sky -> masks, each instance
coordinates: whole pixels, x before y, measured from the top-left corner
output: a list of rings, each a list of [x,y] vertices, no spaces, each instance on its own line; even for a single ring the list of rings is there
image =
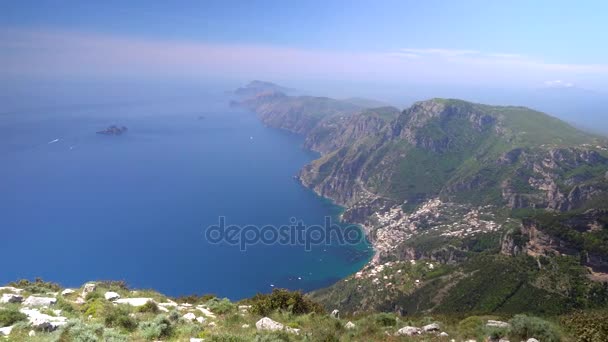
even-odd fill
[[[24,0],[0,2],[0,77],[10,81],[65,78],[78,79],[138,78],[228,79],[233,80],[262,79],[304,84],[405,84],[423,87],[492,87],[500,89],[576,88],[608,92],[608,44],[604,44],[608,30],[608,2],[604,1],[433,1],[211,1],[34,1]]]

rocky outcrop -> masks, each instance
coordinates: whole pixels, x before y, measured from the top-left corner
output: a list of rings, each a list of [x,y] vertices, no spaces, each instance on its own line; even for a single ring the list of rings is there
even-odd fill
[[[265,317],[256,322],[256,326],[257,330],[262,331],[285,331],[289,333],[298,334],[300,330],[298,329],[287,327],[286,326],[267,317]]]

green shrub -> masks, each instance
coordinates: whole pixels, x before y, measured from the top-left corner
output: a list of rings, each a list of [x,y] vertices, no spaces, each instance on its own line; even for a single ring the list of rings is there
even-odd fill
[[[248,301],[251,305],[251,313],[264,316],[268,315],[274,311],[279,310],[286,311],[293,314],[305,314],[313,312],[318,313],[324,313],[324,310],[322,306],[306,297],[300,292],[293,292],[283,289],[275,289],[269,294],[258,294]]]
[[[397,324],[397,320],[395,316],[391,314],[385,313],[382,313],[375,315],[375,320],[378,325],[382,327],[389,327],[396,326]]]
[[[95,342],[102,341],[102,337],[104,329],[101,324],[87,324],[80,320],[71,320],[62,328],[60,333],[61,337],[59,340],[64,340],[76,342]]]
[[[549,322],[537,317],[533,317],[525,315],[516,315],[510,320],[511,328],[511,336],[522,339],[535,338],[544,342],[556,342],[561,341],[560,333],[554,325]]]
[[[575,312],[566,316],[562,317],[561,322],[562,326],[566,327],[570,333],[574,338],[575,341],[580,342],[608,341],[608,311],[581,311],[579,312]]]
[[[141,331],[141,336],[148,340],[157,340],[163,338],[170,337],[173,331],[173,328],[170,321],[163,315],[158,315],[154,320],[140,323],[139,328]]]
[[[20,280],[16,282],[12,282],[7,285],[12,286],[18,288],[23,289],[28,292],[33,294],[37,294],[51,292],[57,292],[61,290],[61,286],[55,283],[43,281],[41,278],[36,278],[33,282],[25,279]]]
[[[103,333],[103,341],[106,342],[125,342],[129,341],[128,336],[120,334],[121,333],[113,329],[105,329]]]
[[[26,320],[27,316],[19,311],[17,308],[9,307],[11,308],[6,308],[0,309],[0,327],[11,326],[17,322]]]
[[[137,327],[137,322],[134,318],[130,316],[130,312],[127,308],[119,306],[108,306],[104,311],[104,323],[107,327],[114,328],[120,328],[124,329],[128,331],[134,331]]]
[[[237,309],[236,305],[232,304],[230,300],[226,298],[221,299],[213,298],[208,301],[205,304],[213,313],[221,315],[236,311]]]
[[[93,292],[89,292],[85,297],[85,299],[87,302],[95,300],[104,298],[101,294],[100,292],[94,291]]]
[[[156,303],[152,301],[149,301],[144,304],[144,305],[139,307],[137,310],[138,312],[143,313],[152,313],[156,314],[160,312],[160,311],[157,304]]]
[[[88,301],[81,307],[81,311],[84,313],[85,317],[91,316],[94,317],[99,317],[103,311],[105,306],[109,304],[104,300],[100,298],[98,298],[90,301]]]

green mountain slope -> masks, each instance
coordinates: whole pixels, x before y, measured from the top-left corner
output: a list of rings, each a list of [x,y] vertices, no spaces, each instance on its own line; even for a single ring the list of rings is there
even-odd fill
[[[322,156],[302,169],[298,177],[302,184],[346,207],[342,219],[361,224],[376,251],[373,260],[362,272],[312,295],[328,306],[350,311],[375,310],[412,312],[477,312],[481,313],[530,311],[555,314],[579,308],[607,305],[608,300],[597,299],[608,294],[602,281],[608,281],[604,244],[608,243],[606,220],[597,212],[608,208],[608,144],[606,139],[581,131],[549,115],[523,107],[482,105],[454,99],[433,99],[419,102],[401,112],[391,107],[372,109],[345,108],[326,98],[304,98],[276,95],[248,99],[243,103],[270,126],[298,132],[305,136],[305,146],[321,152]],[[419,268],[408,263],[423,261],[434,265],[434,269]],[[495,278],[505,282],[492,283]],[[334,104],[329,111],[327,103]]]

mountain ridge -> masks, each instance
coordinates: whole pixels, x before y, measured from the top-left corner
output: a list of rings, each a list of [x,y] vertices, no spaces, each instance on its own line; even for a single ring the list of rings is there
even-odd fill
[[[290,130],[305,136],[305,147],[321,152],[321,157],[305,166],[297,176],[303,185],[345,207],[344,220],[362,225],[376,252],[372,262],[365,268],[372,270],[389,262],[426,259],[453,266],[455,274],[474,263],[479,253],[499,253],[509,234],[517,234],[526,229],[521,218],[542,214],[583,212],[588,209],[605,207],[608,199],[608,147],[605,138],[581,131],[554,117],[522,106],[493,106],[452,99],[437,98],[417,102],[405,110],[385,109],[381,116],[378,109],[345,108],[337,99],[332,106],[306,105],[321,99],[320,103],[328,103],[327,98],[312,98],[290,97],[283,94],[263,98],[253,97],[240,102],[243,106],[252,111],[268,126]],[[330,288],[315,292],[323,302],[348,308],[350,300],[344,302],[346,294],[356,297],[357,288],[345,289],[340,282]],[[530,283],[528,279],[522,280],[528,289],[552,292],[551,286]],[[411,298],[417,294],[398,292],[390,298],[397,304],[397,297]],[[463,285],[464,277],[452,290],[442,289],[448,295]],[[557,297],[565,309],[571,297]],[[590,264],[581,263],[581,273],[572,276],[576,279]],[[527,269],[538,277],[544,272]],[[584,280],[588,290],[596,285]],[[526,256],[512,256],[508,263]],[[359,278],[350,277],[351,284],[359,282]],[[529,308],[523,300],[516,305]],[[601,234],[600,241],[608,242],[605,235]],[[607,231],[604,225],[599,228],[601,232]],[[561,267],[554,259],[554,267]]]

